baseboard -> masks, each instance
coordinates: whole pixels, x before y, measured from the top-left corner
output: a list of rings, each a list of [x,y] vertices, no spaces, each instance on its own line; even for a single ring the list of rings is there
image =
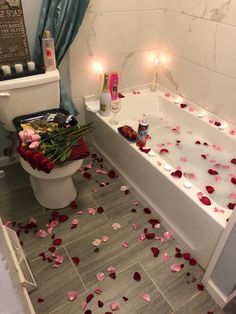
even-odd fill
[[[19,156],[18,154],[14,154],[13,157],[14,159],[13,160],[9,160],[9,157],[8,156],[4,156],[0,157],[0,168],[19,162]]]
[[[207,291],[215,301],[221,308],[224,308],[225,306],[229,301],[228,297],[224,294],[222,292],[211,279],[210,279],[206,285],[205,287]]]

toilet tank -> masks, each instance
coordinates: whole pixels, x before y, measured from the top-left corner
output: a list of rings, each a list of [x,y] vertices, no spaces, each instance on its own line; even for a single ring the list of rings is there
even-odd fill
[[[15,117],[31,113],[50,109],[55,108],[59,108],[60,100],[60,95],[59,82],[60,76],[58,70],[54,70],[56,71],[51,71],[41,74],[20,78],[0,81],[0,122],[5,129],[12,131],[16,131],[12,121]]]

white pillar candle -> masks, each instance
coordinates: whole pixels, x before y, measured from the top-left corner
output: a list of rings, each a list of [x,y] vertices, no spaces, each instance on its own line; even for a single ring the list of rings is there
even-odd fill
[[[9,65],[4,65],[3,67],[2,65],[2,70],[4,75],[10,75],[11,73],[11,69]]]
[[[16,73],[22,73],[23,71],[23,65],[21,64],[16,64],[14,65]]]
[[[27,64],[28,68],[28,71],[35,71],[35,62],[31,61],[30,60]]]

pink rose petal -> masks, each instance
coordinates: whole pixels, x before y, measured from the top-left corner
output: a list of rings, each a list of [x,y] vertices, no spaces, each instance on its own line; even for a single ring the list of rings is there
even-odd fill
[[[137,230],[139,226],[138,224],[132,224],[133,230]]]
[[[149,294],[145,293],[143,296],[143,299],[148,302],[152,299],[151,298]]]
[[[64,260],[64,256],[60,256],[60,255],[56,258],[55,263],[60,264],[62,264]]]
[[[85,213],[81,210],[77,212],[77,214],[82,215]]]
[[[98,247],[102,242],[103,241],[99,239],[95,239],[92,243],[95,247]]]
[[[77,219],[73,219],[71,223],[73,226],[77,226],[79,224],[79,220]]]
[[[128,188],[128,187],[124,185],[120,187],[120,191],[124,192],[129,189]]]
[[[36,234],[36,235],[41,238],[45,238],[49,235],[48,234],[45,230],[40,229]]]
[[[117,302],[112,302],[110,305],[110,307],[112,311],[117,311],[121,309],[119,308],[121,308],[119,303]]]
[[[129,245],[127,241],[123,241],[122,243],[122,247],[127,248],[129,247]]]
[[[103,281],[105,277],[105,274],[101,272],[100,272],[96,274],[96,277],[98,281]]]
[[[101,288],[96,288],[94,291],[96,294],[101,295],[103,291]]]
[[[92,208],[89,208],[88,211],[89,214],[93,216],[96,214],[96,209]]]
[[[179,264],[175,264],[175,263],[170,267],[172,268],[170,268],[172,272],[180,272],[181,268],[181,265]]]
[[[83,301],[81,305],[81,310],[83,311],[87,308],[87,304],[88,305],[86,301]]]
[[[107,242],[110,238],[107,236],[102,236],[101,240],[104,242]]]
[[[154,225],[155,230],[156,229],[160,229],[161,225],[158,223]]]
[[[164,252],[162,257],[164,262],[167,262],[168,261],[170,257],[169,257],[168,253],[165,252],[165,254]]]
[[[139,240],[142,241],[144,241],[146,239],[146,235],[143,233],[142,232],[139,236]]]
[[[172,235],[172,233],[167,231],[167,232],[164,233],[164,237],[168,240],[169,239],[171,239]]]
[[[115,230],[122,228],[120,227],[122,226],[118,223],[113,223],[112,225],[112,229]]]
[[[67,293],[69,301],[73,301],[78,297],[78,293],[75,291],[70,291]]]
[[[108,272],[116,272],[116,268],[112,266],[109,266],[107,269]]]

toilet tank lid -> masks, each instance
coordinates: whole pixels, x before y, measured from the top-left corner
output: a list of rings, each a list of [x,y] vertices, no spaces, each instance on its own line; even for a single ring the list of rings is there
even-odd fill
[[[60,75],[58,70],[53,70],[55,71],[49,71],[42,74],[39,74],[20,78],[7,80],[3,81],[0,82],[0,92],[7,91],[14,89],[23,88],[38,85],[45,84],[50,82],[57,81],[60,79]]]

